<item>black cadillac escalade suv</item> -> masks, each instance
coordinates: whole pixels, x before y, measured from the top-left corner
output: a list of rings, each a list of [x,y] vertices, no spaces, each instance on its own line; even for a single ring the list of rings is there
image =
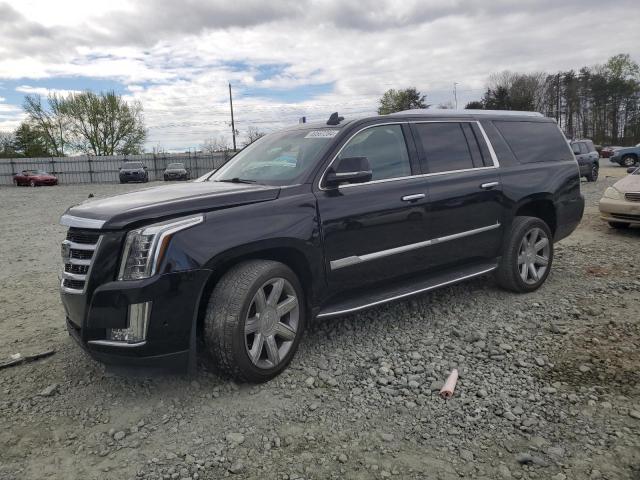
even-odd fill
[[[584,206],[577,163],[567,142],[554,121],[533,113],[476,111],[416,111],[345,121],[334,113],[326,124],[304,124],[266,136],[245,148],[211,176],[192,183],[151,188],[72,206],[60,220],[70,228],[62,247],[61,295],[70,334],[95,358],[105,362],[135,364],[194,365],[197,343],[207,347],[220,370],[245,381],[266,381],[281,372],[293,358],[306,324],[314,317],[323,318],[346,314],[492,272],[499,285],[516,292],[530,292],[541,286],[552,267],[554,242],[570,234],[581,219]]]

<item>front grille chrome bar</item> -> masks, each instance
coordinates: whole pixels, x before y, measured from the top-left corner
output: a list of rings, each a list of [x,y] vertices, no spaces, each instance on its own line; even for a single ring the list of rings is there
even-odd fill
[[[90,276],[95,254],[98,249],[103,236],[98,236],[95,244],[85,243],[78,243],[67,239],[62,242],[63,268],[60,278],[61,280],[60,287],[63,293],[76,294],[84,294]]]

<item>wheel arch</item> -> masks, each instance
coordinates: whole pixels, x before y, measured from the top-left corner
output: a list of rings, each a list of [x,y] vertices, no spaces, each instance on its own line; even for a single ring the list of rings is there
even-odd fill
[[[307,318],[311,318],[312,308],[317,292],[318,282],[325,281],[317,279],[318,272],[313,271],[314,260],[310,257],[311,253],[303,242],[293,239],[275,239],[265,242],[258,242],[236,247],[220,253],[210,260],[205,266],[211,273],[203,289],[198,308],[197,327],[198,337],[202,332],[204,324],[204,317],[211,294],[221,278],[233,267],[238,264],[250,260],[270,260],[277,261],[286,265],[297,275],[304,292]],[[321,264],[321,260],[316,261]]]
[[[513,218],[520,216],[530,216],[539,218],[545,222],[551,231],[552,235],[555,235],[558,225],[558,212],[552,195],[547,193],[541,193],[524,198],[515,205],[513,209]]]

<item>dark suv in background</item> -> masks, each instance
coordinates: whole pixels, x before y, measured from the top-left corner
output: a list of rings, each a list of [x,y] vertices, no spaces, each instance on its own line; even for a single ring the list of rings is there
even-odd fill
[[[572,140],[570,144],[579,166],[581,176],[585,177],[590,182],[594,182],[597,180],[599,173],[599,158],[600,156],[591,140]]]
[[[120,183],[137,182],[141,182],[145,183],[149,181],[149,177],[148,173],[147,168],[142,162],[133,161],[131,162],[125,162],[119,169],[119,179]]]
[[[69,229],[62,247],[63,264],[61,291],[68,331],[90,354],[101,361],[130,364],[194,365],[197,340],[209,351],[220,370],[237,378],[256,382],[268,380],[282,371],[292,359],[308,322],[313,318],[327,318],[347,314],[492,272],[500,286],[515,292],[528,293],[542,286],[552,267],[554,242],[569,235],[580,221],[584,207],[578,165],[567,142],[554,121],[538,114],[517,112],[413,110],[396,114],[345,121],[335,113],[325,124],[305,124],[267,135],[248,146],[205,181],[159,187],[87,202],[70,208],[60,220]]]

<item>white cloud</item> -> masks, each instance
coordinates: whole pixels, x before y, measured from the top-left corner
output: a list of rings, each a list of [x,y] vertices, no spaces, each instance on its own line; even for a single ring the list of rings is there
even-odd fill
[[[452,99],[452,82],[458,82],[459,104],[480,96],[488,74],[505,69],[553,72],[603,62],[615,53],[628,52],[637,57],[636,20],[640,15],[640,4],[630,0],[615,0],[604,4],[595,0],[524,0],[516,3],[505,0],[482,1],[396,0],[285,0],[269,2],[262,0],[195,0],[113,1],[95,4],[78,0],[18,0],[0,5],[0,79],[42,79],[73,76],[117,80],[127,86],[127,97],[143,102],[151,146],[160,143],[166,148],[196,147],[206,138],[230,131],[227,82],[234,84],[236,115],[241,132],[251,123],[267,131],[294,122],[302,115],[322,120],[335,110],[348,114],[366,114],[375,112],[377,99],[387,88],[414,86],[428,95],[427,102],[438,104]],[[334,90],[302,101],[287,101],[284,93],[289,89],[331,84]],[[261,77],[263,65],[281,65],[274,76]],[[615,19],[615,28],[608,28],[601,18]],[[277,93],[267,97],[262,89],[271,89]]]

